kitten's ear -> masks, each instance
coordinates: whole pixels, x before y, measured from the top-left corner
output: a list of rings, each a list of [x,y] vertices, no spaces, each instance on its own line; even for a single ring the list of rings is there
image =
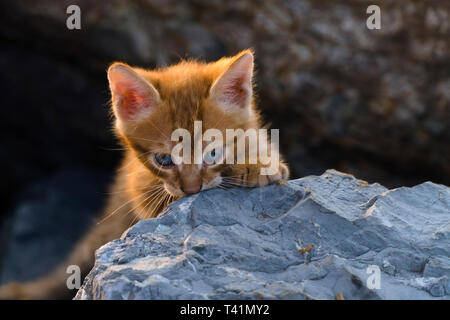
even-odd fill
[[[160,97],[158,92],[153,85],[148,82],[140,76],[127,65],[119,63],[115,63],[108,68],[108,78],[112,97],[114,112],[117,118],[124,121],[133,120],[139,120],[151,113],[152,109],[160,103]]]
[[[252,93],[253,58],[253,54],[249,51],[246,51],[239,56],[228,68],[213,84],[210,91],[210,98],[218,105],[228,111],[242,111],[249,108],[251,103]]]

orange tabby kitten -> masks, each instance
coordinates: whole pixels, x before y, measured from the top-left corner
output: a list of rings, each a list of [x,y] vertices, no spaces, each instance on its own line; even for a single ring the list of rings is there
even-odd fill
[[[67,265],[78,265],[84,273],[89,271],[94,261],[94,251],[107,242],[118,237],[137,220],[156,217],[169,203],[178,198],[212,188],[236,186],[251,187],[261,187],[288,177],[289,172],[286,164],[280,163],[277,172],[272,175],[260,175],[261,162],[254,164],[174,164],[170,153],[177,142],[171,140],[172,131],[181,127],[192,133],[194,121],[202,121],[202,129],[215,128],[224,133],[226,129],[261,129],[260,116],[254,105],[252,82],[253,66],[253,53],[248,49],[233,57],[221,59],[213,63],[187,61],[165,68],[151,71],[131,67],[122,63],[115,63],[107,70],[112,98],[112,107],[115,118],[115,130],[126,150],[124,161],[117,174],[104,215],[79,243],[65,263],[45,277],[32,282],[8,284],[0,288],[0,298],[40,299],[60,297],[75,294],[66,287]],[[214,157],[215,150],[208,155]]]

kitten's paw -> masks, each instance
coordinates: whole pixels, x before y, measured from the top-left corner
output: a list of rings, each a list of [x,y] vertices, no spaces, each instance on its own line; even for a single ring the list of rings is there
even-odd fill
[[[262,176],[267,178],[267,184],[263,185],[258,185],[258,187],[267,185],[275,183],[277,183],[277,184],[282,181],[286,181],[289,177],[289,170],[287,166],[283,163],[280,163],[280,165],[278,169],[278,172],[273,175],[270,175]]]
[[[260,174],[260,168],[254,171],[250,171],[247,177],[247,187],[262,187],[282,181],[287,180],[289,176],[289,171],[288,167],[284,164],[280,162],[278,172],[272,175],[264,175]]]

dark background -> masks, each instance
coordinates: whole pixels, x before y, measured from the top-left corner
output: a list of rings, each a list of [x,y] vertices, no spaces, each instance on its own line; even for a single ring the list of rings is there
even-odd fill
[[[429,180],[450,186],[450,1],[377,1],[335,0],[249,1],[196,0],[188,1],[157,0],[65,1],[1,1],[0,5],[0,75],[2,115],[0,161],[2,171],[0,221],[0,281],[30,279],[44,272],[62,257],[86,228],[94,214],[100,213],[110,180],[122,155],[112,134],[108,106],[109,94],[105,71],[110,63],[117,60],[148,68],[168,65],[184,58],[193,57],[211,61],[249,47],[255,49],[257,69],[256,80],[260,103],[265,119],[280,130],[281,149],[292,170],[292,178],[321,173],[328,168],[335,168],[371,182],[378,182],[388,187],[410,186]],[[382,30],[368,30],[366,9],[371,3],[381,6]],[[81,7],[81,30],[67,30],[66,7],[75,3]]]

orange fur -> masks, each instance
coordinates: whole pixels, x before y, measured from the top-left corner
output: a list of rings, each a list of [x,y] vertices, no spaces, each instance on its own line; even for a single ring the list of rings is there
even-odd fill
[[[169,154],[176,143],[170,140],[173,131],[178,128],[185,128],[193,135],[193,123],[197,120],[202,121],[203,131],[212,128],[218,129],[225,135],[225,129],[257,129],[262,127],[259,113],[255,106],[252,88],[253,54],[250,50],[246,50],[233,57],[224,58],[212,63],[206,63],[195,61],[184,61],[176,65],[156,70],[146,70],[139,68],[133,68],[123,63],[114,63],[108,71],[112,95],[112,109],[116,118],[115,131],[126,150],[122,166],[118,172],[107,207],[103,216],[79,244],[68,260],[52,273],[33,282],[22,284],[11,284],[0,288],[0,298],[39,298],[58,297],[64,290],[67,275],[65,271],[66,266],[73,264],[83,266],[86,271],[92,266],[94,250],[106,242],[117,237],[137,220],[156,217],[172,201],[183,196],[213,187],[229,187],[233,186],[252,187],[262,186],[288,178],[289,171],[286,165],[280,163],[279,172],[271,176],[260,175],[261,164],[221,164],[214,166],[183,165],[166,168],[158,164],[155,159],[155,154]],[[220,104],[224,101],[230,104],[226,107]]]

